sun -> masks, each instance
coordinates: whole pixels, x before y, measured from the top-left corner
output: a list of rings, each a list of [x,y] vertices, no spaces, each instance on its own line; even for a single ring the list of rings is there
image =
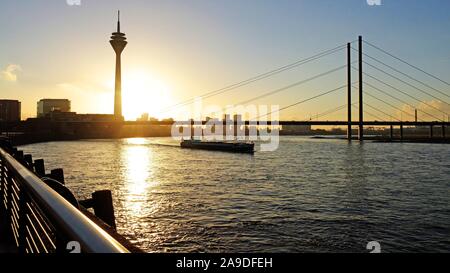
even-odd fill
[[[135,120],[140,117],[144,113],[148,113],[150,117],[158,118],[159,119],[167,117],[163,110],[172,105],[173,101],[171,98],[171,90],[164,82],[154,77],[152,73],[142,70],[136,71],[123,75],[122,84],[122,107],[125,120]]]

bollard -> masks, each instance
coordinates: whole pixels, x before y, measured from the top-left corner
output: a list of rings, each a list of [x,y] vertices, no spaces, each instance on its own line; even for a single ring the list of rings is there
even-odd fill
[[[39,159],[34,161],[34,167],[36,174],[40,177],[46,176],[45,175],[45,164],[43,159]]]
[[[27,163],[24,158],[24,152],[20,150],[16,150],[13,155],[14,158],[23,165],[26,166],[27,166]]]
[[[13,157],[17,160],[19,161],[23,161],[24,153],[23,151],[18,150],[17,149],[14,153]]]
[[[62,184],[65,184],[64,173],[63,169],[59,168],[57,169],[51,170],[50,177],[51,178],[55,180],[56,180]]]
[[[32,172],[33,168],[33,161],[32,156],[31,154],[27,154],[25,155],[24,156],[24,160],[27,164],[27,168],[31,170]]]
[[[104,190],[102,191],[97,191],[92,194],[93,203],[93,207],[95,215],[102,220],[107,224],[113,228],[116,229],[114,210],[111,191],[109,190]]]

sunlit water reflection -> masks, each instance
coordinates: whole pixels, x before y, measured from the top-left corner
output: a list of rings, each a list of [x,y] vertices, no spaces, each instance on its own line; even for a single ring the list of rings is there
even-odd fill
[[[88,198],[95,190],[108,189],[113,190],[118,231],[147,251],[188,252],[316,252],[337,251],[365,252],[366,242],[376,240],[380,242],[384,251],[450,251],[450,146],[423,144],[380,144],[367,142],[363,145],[336,140],[315,140],[299,137],[282,137],[279,151],[268,153],[257,153],[253,156],[181,149],[170,139],[145,139],[99,140],[33,144],[23,147],[26,152],[45,159],[47,168],[64,167],[67,184],[79,198]]]

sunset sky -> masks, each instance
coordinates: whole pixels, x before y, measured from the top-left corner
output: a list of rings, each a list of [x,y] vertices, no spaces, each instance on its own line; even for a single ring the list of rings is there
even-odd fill
[[[358,35],[450,83],[450,0],[382,0],[382,6],[369,6],[365,0],[272,0],[176,0],[81,0],[81,6],[71,6],[64,0],[0,0],[0,28],[2,39],[0,46],[0,98],[19,99],[22,103],[22,118],[34,117],[36,113],[36,102],[43,98],[66,98],[72,100],[72,110],[81,113],[113,113],[115,55],[108,41],[115,29],[118,9],[122,12],[122,31],[126,33],[129,43],[123,54],[123,90],[124,114],[127,119],[136,119],[143,111],[159,118],[171,116],[178,118],[182,114],[160,111],[171,105],[258,75],[357,39]],[[346,63],[345,51],[341,51],[318,61],[258,82],[203,101],[204,105],[214,104],[221,106],[240,102],[327,71]],[[326,77],[256,101],[257,104],[278,105],[282,107],[346,84],[345,69]],[[282,112],[281,119],[303,119],[346,103],[345,89],[333,94]],[[446,113],[450,113],[449,98],[434,92],[441,102],[375,71],[367,67],[366,72],[375,75]],[[365,45],[365,52],[450,95],[449,86],[416,71],[388,57]],[[368,96],[366,102],[399,118],[401,113]],[[379,85],[391,93],[418,107],[428,107]],[[385,96],[380,97],[409,112],[408,107]],[[345,110],[322,119],[345,119]],[[444,119],[443,113],[431,108],[426,110]],[[434,91],[409,80],[408,81],[428,91]],[[380,94],[366,89],[374,96]],[[383,114],[372,111],[382,118]]]

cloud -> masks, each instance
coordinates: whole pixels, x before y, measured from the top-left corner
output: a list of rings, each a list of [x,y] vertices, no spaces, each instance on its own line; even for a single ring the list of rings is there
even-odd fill
[[[400,108],[403,110],[403,114],[401,111],[397,111],[397,116],[398,118],[402,117],[403,120],[414,120],[415,110],[416,108],[418,111],[418,120],[430,121],[432,120],[434,121],[438,119],[447,121],[449,117],[450,113],[450,105],[442,101],[436,100],[432,100],[426,101],[420,103],[414,108],[409,105],[404,105]]]
[[[12,82],[16,82],[18,78],[16,74],[22,70],[20,66],[21,65],[13,64],[9,64],[4,70],[0,71],[0,78],[6,81]]]

